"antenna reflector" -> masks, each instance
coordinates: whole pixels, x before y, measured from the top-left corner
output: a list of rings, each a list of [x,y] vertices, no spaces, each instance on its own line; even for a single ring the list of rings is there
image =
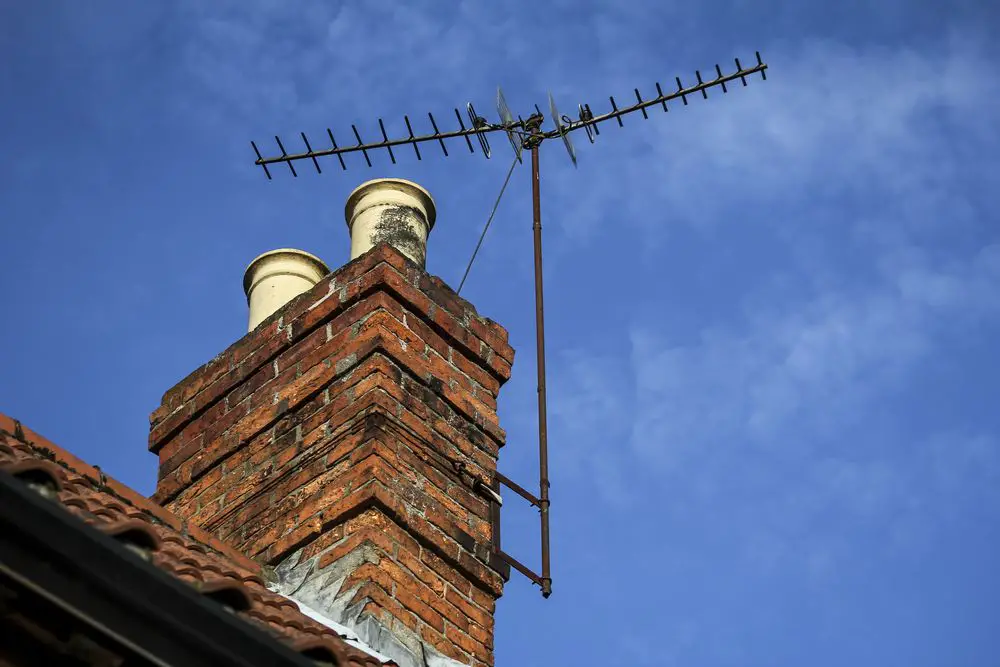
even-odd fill
[[[409,134],[409,138],[412,143],[418,161],[422,159],[420,154],[418,145],[414,140],[415,137],[412,126],[408,117],[409,116],[404,115],[404,120],[408,130]]]
[[[487,120],[477,114],[471,102],[467,103],[467,112],[472,128],[480,130],[476,135],[483,153],[488,160],[491,156],[491,150],[486,136],[484,132],[490,128],[489,124]]]
[[[557,130],[562,139],[571,160],[575,167],[577,164],[575,150],[568,135],[568,131],[564,127],[564,120],[559,114],[555,104],[551,91],[548,95],[551,115]],[[566,124],[572,123],[571,119],[567,117],[565,120]]]
[[[514,151],[518,162],[522,163],[521,150],[522,150],[520,141],[516,139],[512,129],[514,122],[513,116],[505,99],[502,89],[498,85],[497,92],[497,111],[510,143]]]
[[[598,133],[596,124],[591,124],[588,122],[593,120],[593,114],[588,104],[578,104],[579,114],[579,121],[584,124],[584,129],[591,144],[595,143],[595,137]]]
[[[257,156],[258,160],[258,164],[261,165],[268,180],[273,180],[269,172],[267,165],[263,160],[264,160],[255,142],[251,140],[251,144]]]
[[[378,120],[379,125],[383,138],[384,144],[388,151],[392,164],[396,164],[396,160],[393,153],[391,144],[389,143],[389,139],[387,135],[383,121],[380,117]]]
[[[312,161],[318,173],[322,173],[320,166],[313,151],[306,135],[304,132],[300,132],[301,137],[305,145],[307,150],[307,154],[312,158]]]
[[[292,161],[287,159],[288,155],[279,137],[276,134],[275,139],[278,146],[281,151],[282,155],[293,176],[294,177],[298,177]]]
[[[331,142],[332,148],[335,151],[339,151],[338,146],[333,134],[331,130],[327,127],[327,132]],[[346,165],[340,152],[337,152],[336,155],[340,163],[342,170],[346,170]]]
[[[431,112],[428,112],[428,116],[430,120],[432,126],[434,130],[434,136],[438,141],[443,152],[445,157],[448,157],[448,151],[443,139],[440,135],[440,131]]]
[[[360,135],[358,130],[354,124],[351,125],[354,134],[358,141],[357,148],[360,149],[369,168],[372,168],[372,163],[369,157],[366,146]]]
[[[634,91],[637,101],[637,103],[642,114],[644,119],[648,119],[648,115],[644,106],[643,106],[643,100],[640,93],[639,89],[635,87]]]
[[[466,129],[459,110],[455,107],[454,111],[460,127],[460,131],[467,143],[470,153],[474,153],[474,149],[470,139],[467,133],[466,134]]]
[[[757,66],[760,68],[760,72],[762,80],[766,80],[766,75],[765,66],[761,58],[759,51],[758,50],[755,54],[757,62]]]

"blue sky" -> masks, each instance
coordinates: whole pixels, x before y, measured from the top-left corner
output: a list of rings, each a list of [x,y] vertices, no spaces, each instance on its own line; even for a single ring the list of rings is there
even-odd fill
[[[248,260],[273,247],[301,247],[339,267],[350,252],[342,203],[360,181],[386,175],[413,179],[431,190],[440,211],[429,245],[428,269],[456,286],[510,162],[509,147],[498,136],[492,161],[466,154],[380,157],[370,171],[356,155],[345,174],[331,161],[322,175],[278,173],[271,183],[253,166],[249,140],[331,129],[346,137],[352,122],[373,138],[379,115],[398,134],[403,115],[444,117],[469,100],[490,116],[496,84],[523,114],[552,90],[566,113],[584,100],[597,111],[640,90],[763,52],[770,79],[605,130],[593,147],[577,135],[578,170],[554,141],[542,149],[552,463],[554,595],[547,601],[515,574],[498,609],[497,665],[861,666],[954,667],[1000,665],[1000,413],[995,406],[1000,387],[1000,234],[998,230],[1000,80],[996,77],[998,10],[988,2],[672,3],[649,1],[202,2],[0,3],[0,204],[3,245],[0,280],[7,316],[0,334],[0,408],[144,493],[154,490],[156,461],[146,450],[147,418],[166,389],[244,334],[247,314],[240,279]],[[522,166],[515,174],[462,296],[509,329],[518,356],[499,411],[509,434],[500,469],[526,484],[536,477],[529,172]],[[510,496],[504,514],[505,549],[537,565],[535,515]]]

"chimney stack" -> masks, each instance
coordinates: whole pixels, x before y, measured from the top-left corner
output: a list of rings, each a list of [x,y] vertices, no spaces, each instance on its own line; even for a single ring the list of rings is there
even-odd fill
[[[424,271],[424,243],[435,218],[433,199],[416,184],[388,179],[367,183],[353,192],[347,206],[354,260],[327,276],[322,262],[300,251],[275,251],[255,260],[247,272],[252,331],[167,392],[151,417],[150,448],[161,460],[155,501],[268,567],[270,588],[351,629],[370,646],[402,667],[493,666],[494,608],[509,575],[509,567],[496,553],[499,507],[489,493],[498,489],[497,460],[506,437],[496,415],[498,390],[509,379],[514,355],[504,328],[482,316],[447,285]],[[254,325],[259,298],[261,312],[281,314]]]
[[[425,189],[415,183],[402,179],[384,178],[369,181],[357,187],[348,197],[345,209],[345,216],[351,237],[351,260],[356,259],[379,243],[386,242],[398,250],[422,269],[426,267],[426,249],[428,236],[435,223],[436,209],[433,199]]]
[[[244,274],[243,285],[249,308],[249,331],[253,331],[260,323],[297,296],[309,290],[331,271],[322,260],[304,251],[287,248],[273,250],[260,255],[251,262]]]

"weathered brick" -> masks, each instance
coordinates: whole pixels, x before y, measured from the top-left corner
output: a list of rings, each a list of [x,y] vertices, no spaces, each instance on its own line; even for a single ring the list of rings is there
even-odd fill
[[[343,525],[340,525],[327,528],[314,540],[304,547],[302,554],[302,560],[309,560],[329,547],[343,539],[344,535]]]
[[[225,403],[231,408],[240,404],[247,398],[252,395],[276,377],[275,368],[273,363],[265,363],[260,367],[247,379],[242,383],[235,386],[226,396]]]
[[[407,550],[401,550],[397,555],[398,562],[410,572],[415,577],[441,598],[445,595],[445,581],[430,568],[420,561],[419,556]]]
[[[458,609],[472,622],[487,630],[492,631],[494,622],[492,613],[487,612],[470,601],[449,586],[446,592],[445,599],[452,605]]]
[[[362,615],[367,611],[373,613],[385,612],[397,619],[412,630],[416,630],[420,627],[421,623],[413,613],[408,611],[386,591],[376,584],[368,581],[362,585],[352,598],[351,605],[367,598],[373,601],[378,606],[370,610],[368,604],[363,608]]]
[[[349,574],[342,585],[343,588],[348,590],[356,585],[359,587],[368,583],[373,583],[389,593],[395,590],[395,583],[393,579],[390,575],[384,568],[381,563],[377,565],[369,562],[366,562]]]
[[[429,626],[439,632],[444,632],[444,619],[439,613],[425,603],[412,591],[404,587],[396,587],[394,598],[404,607],[412,612]]]
[[[370,543],[382,549],[387,555],[391,555],[395,548],[394,544],[388,537],[376,530],[365,530],[348,535],[324,551],[319,554],[318,567],[322,569],[334,564],[366,543]]]
[[[459,609],[440,596],[416,578],[408,571],[400,567],[396,562],[387,559],[379,563],[378,568],[395,582],[395,597],[400,600],[400,592],[404,591],[432,609],[450,624],[468,629],[469,620]]]
[[[164,454],[169,453],[165,450],[160,450],[161,460],[158,473],[160,478],[165,477],[175,471],[179,466],[202,450],[204,446],[204,433],[200,433],[190,439],[180,442],[181,447],[171,451],[168,458],[162,458]]]
[[[469,595],[472,585],[468,578],[463,575],[446,563],[438,556],[430,550],[424,549],[420,551],[420,561],[448,583],[449,586],[466,595]]]
[[[161,454],[161,477],[156,498],[261,562],[275,564],[296,549],[322,569],[365,546],[380,562],[360,564],[345,581],[365,613],[379,617],[388,628],[408,627],[439,652],[467,663],[492,664],[492,616],[504,579],[485,562],[492,538],[491,505],[470,488],[473,477],[491,484],[506,435],[496,416],[496,394],[509,377],[513,353],[503,328],[486,319],[439,279],[430,278],[393,248],[379,247],[330,275],[171,391],[151,419],[151,439]]]
[[[453,626],[446,627],[445,634],[446,638],[452,641],[463,650],[481,660],[488,661],[491,656],[491,652],[482,644],[471,637],[466,630]]]
[[[471,660],[470,655],[465,652],[452,641],[444,637],[443,633],[437,632],[431,627],[421,627],[420,634],[422,639],[446,656],[464,664],[470,664]]]
[[[488,649],[492,650],[494,647],[494,635],[492,631],[489,631],[479,625],[471,624],[469,630],[469,636],[480,643]]]

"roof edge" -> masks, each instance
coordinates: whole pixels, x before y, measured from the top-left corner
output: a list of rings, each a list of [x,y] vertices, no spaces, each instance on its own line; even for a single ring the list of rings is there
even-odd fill
[[[182,519],[164,507],[103,472],[100,468],[89,464],[24,425],[18,420],[0,413],[0,429],[33,448],[42,456],[86,478],[97,487],[112,494],[177,531],[221,554],[252,573],[263,577],[264,573],[261,565],[223,542],[200,527]]]

